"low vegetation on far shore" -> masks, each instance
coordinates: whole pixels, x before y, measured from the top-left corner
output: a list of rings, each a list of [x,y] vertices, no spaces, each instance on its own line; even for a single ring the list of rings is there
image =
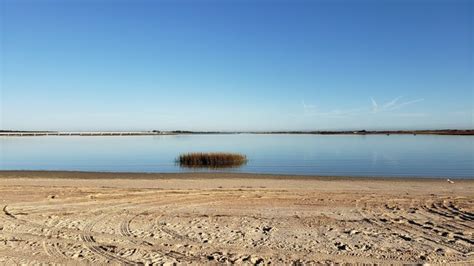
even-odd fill
[[[221,168],[238,167],[243,165],[248,161],[245,155],[233,153],[186,153],[179,156],[177,160],[182,167],[193,167],[216,168]]]

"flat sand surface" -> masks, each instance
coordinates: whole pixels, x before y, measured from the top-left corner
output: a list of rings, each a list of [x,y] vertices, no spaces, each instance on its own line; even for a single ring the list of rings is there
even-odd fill
[[[437,264],[455,263],[474,265],[474,180],[454,180],[454,185],[443,179],[382,179],[280,176],[242,174],[152,174],[0,171],[0,264],[27,263],[88,264],[138,264],[175,262],[179,264],[230,263],[264,264],[315,263],[358,263],[381,264],[424,263]]]

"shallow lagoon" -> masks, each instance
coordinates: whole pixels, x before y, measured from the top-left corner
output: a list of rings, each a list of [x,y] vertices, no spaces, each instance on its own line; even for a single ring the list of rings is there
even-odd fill
[[[191,152],[236,152],[246,154],[249,160],[245,166],[224,171],[258,173],[350,176],[406,176],[474,178],[474,136],[400,135],[273,135],[234,134],[230,135],[196,135],[85,137],[0,137],[0,170],[67,170],[133,172],[170,172],[213,171],[180,168],[174,161],[180,153]]]

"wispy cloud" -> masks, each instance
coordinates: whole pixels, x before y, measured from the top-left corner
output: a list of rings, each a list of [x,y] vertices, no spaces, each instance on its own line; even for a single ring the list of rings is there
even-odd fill
[[[316,109],[316,105],[306,104],[304,100],[302,100],[302,103],[304,110],[311,110]]]
[[[417,99],[404,102],[398,104],[393,106],[387,110],[392,110],[399,109],[404,106],[413,104],[424,101],[424,99],[422,98],[418,99]]]
[[[377,103],[374,99],[375,98],[370,98],[370,99],[372,103],[372,111],[373,113],[377,113],[386,111],[390,111],[394,110],[399,109],[405,106],[424,101],[424,99],[423,98],[401,102],[400,101],[403,97],[402,95],[391,100],[380,106]]]
[[[376,101],[372,98],[371,97],[372,107],[372,112],[376,113],[377,111],[378,113],[378,105]]]
[[[396,106],[397,102],[402,98],[402,96],[398,96],[400,97],[397,97],[391,101],[388,102],[383,105],[383,108],[386,109],[390,108],[394,106]]]
[[[424,101],[422,98],[418,99],[411,100],[405,101],[401,101],[404,96],[399,96],[395,98],[382,104],[377,103],[377,101],[372,97],[370,98],[371,102],[371,107],[366,107],[347,109],[343,109],[321,110],[316,106],[318,105],[308,104],[302,99],[303,115],[306,116],[319,116],[338,117],[342,117],[362,115],[385,113],[391,112],[392,115],[398,115],[390,111],[397,110],[409,105]],[[421,117],[425,115],[420,113],[401,113],[400,116],[407,117]]]

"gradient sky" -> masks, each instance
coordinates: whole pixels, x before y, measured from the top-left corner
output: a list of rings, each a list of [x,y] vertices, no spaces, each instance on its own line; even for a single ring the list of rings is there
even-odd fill
[[[42,130],[174,130],[295,130],[364,129],[474,128],[473,63],[473,47],[474,10],[472,1],[176,1],[90,1],[0,0],[1,129]]]

